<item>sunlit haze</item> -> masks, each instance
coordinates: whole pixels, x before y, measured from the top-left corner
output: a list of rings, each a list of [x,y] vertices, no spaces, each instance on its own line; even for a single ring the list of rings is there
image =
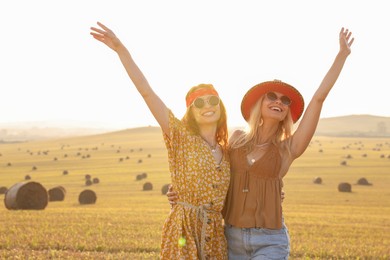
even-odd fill
[[[390,116],[388,72],[390,57],[390,35],[387,28],[390,23],[386,1],[246,1],[181,1],[177,0],[101,1],[92,0],[46,1],[1,1],[0,6],[0,19],[2,26],[2,36],[0,54],[1,85],[0,123],[43,122],[71,123],[82,126],[116,128],[127,128],[157,124],[127,75],[115,52],[91,37],[89,28],[99,21],[111,28],[127,47],[155,91],[178,118],[182,118],[185,110],[185,95],[189,88],[200,83],[211,83],[217,88],[227,108],[229,126],[244,126],[240,110],[241,98],[250,87],[262,81],[277,79],[290,83],[300,90],[307,104],[333,61],[339,47],[338,36],[341,26],[351,30],[355,39],[352,51],[337,82],[325,103],[321,117],[331,117],[358,114]]]

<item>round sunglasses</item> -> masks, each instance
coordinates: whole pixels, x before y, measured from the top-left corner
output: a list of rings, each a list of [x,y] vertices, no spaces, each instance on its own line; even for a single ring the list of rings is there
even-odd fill
[[[271,101],[275,101],[279,99],[280,100],[283,105],[289,106],[292,102],[290,98],[286,96],[284,96],[284,95],[279,98],[278,97],[275,92],[269,92],[267,93],[266,94],[267,99]]]
[[[207,99],[206,99],[199,97],[194,100],[193,104],[196,108],[200,109],[204,107],[206,103],[206,102],[211,106],[217,106],[220,102],[220,98],[217,96],[212,95]]]

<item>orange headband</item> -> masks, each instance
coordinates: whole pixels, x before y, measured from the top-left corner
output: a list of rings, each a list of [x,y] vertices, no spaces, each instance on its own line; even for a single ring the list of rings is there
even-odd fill
[[[219,96],[216,90],[212,89],[202,88],[200,89],[195,91],[188,96],[186,100],[186,106],[189,107],[195,99],[201,96],[208,95],[214,95],[219,97]]]

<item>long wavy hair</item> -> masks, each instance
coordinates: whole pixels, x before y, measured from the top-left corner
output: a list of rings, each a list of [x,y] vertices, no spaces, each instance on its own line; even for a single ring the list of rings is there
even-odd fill
[[[227,118],[226,109],[221,99],[219,104],[220,108],[220,117],[217,123],[216,140],[222,147],[224,151],[227,151],[228,141]],[[199,126],[195,119],[190,105],[186,111],[185,115],[183,116],[182,121],[188,130],[194,134],[200,135]],[[186,100],[190,94],[199,89],[203,88],[215,90],[212,84],[200,84],[193,87],[187,92]]]
[[[234,148],[245,147],[249,151],[253,150],[256,144],[259,144],[261,138],[258,134],[259,130],[262,126],[262,114],[261,109],[264,98],[264,94],[256,103],[253,107],[250,114],[247,127],[244,132],[244,133],[237,137],[230,145],[231,148],[236,149]],[[272,143],[280,147],[281,142],[291,137],[292,133],[293,126],[293,122],[290,111],[289,111],[283,121],[280,121],[278,128],[271,140]],[[285,148],[289,149],[289,145]]]

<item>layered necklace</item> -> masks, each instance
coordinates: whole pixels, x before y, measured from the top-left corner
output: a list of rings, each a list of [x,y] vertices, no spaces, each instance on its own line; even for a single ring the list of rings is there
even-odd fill
[[[218,144],[217,142],[214,146],[213,144],[213,146],[206,142],[210,148],[212,152],[212,153],[216,153],[219,145]]]
[[[209,147],[212,152],[212,153],[216,153],[218,150],[219,145],[217,141],[214,145],[210,145],[210,143],[203,138],[202,138],[206,143]]]

